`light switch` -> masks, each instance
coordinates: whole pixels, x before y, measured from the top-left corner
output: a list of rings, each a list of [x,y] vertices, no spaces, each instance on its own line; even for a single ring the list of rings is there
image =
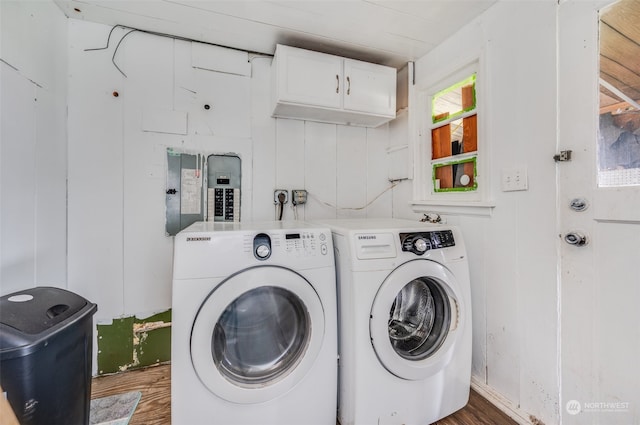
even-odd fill
[[[517,166],[519,167],[506,168],[502,170],[501,188],[503,192],[512,191],[517,191],[528,190],[528,185],[527,170],[526,166]]]

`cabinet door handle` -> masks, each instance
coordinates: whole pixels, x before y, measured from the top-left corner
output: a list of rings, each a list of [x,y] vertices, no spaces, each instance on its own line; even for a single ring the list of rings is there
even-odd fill
[[[350,77],[348,76],[346,77],[347,83],[347,95],[350,95]]]
[[[339,93],[340,82],[339,81],[339,76],[340,75],[336,74],[336,93]]]

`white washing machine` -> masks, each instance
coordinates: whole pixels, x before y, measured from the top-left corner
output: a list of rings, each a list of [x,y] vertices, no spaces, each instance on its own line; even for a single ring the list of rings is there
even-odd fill
[[[338,281],[339,354],[339,390],[338,415],[341,425],[423,425],[432,423],[462,408],[468,403],[471,374],[471,308],[469,271],[463,239],[458,229],[452,226],[428,224],[403,220],[326,220],[321,223],[332,228]]]
[[[337,341],[336,281],[331,233],[328,229],[296,222],[242,223],[197,222],[175,236],[174,255],[172,334],[172,425],[222,424],[298,425],[303,424],[336,425]]]

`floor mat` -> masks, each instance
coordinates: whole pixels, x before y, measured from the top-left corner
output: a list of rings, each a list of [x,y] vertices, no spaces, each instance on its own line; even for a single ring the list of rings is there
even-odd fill
[[[91,400],[90,411],[90,425],[127,425],[136,408],[141,397],[141,392],[135,391],[122,394],[119,394]]]

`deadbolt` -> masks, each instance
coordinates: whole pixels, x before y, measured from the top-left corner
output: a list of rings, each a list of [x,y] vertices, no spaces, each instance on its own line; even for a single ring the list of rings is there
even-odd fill
[[[584,198],[575,198],[570,201],[570,205],[569,206],[573,211],[580,212],[585,211],[589,206],[589,205],[588,201]]]

